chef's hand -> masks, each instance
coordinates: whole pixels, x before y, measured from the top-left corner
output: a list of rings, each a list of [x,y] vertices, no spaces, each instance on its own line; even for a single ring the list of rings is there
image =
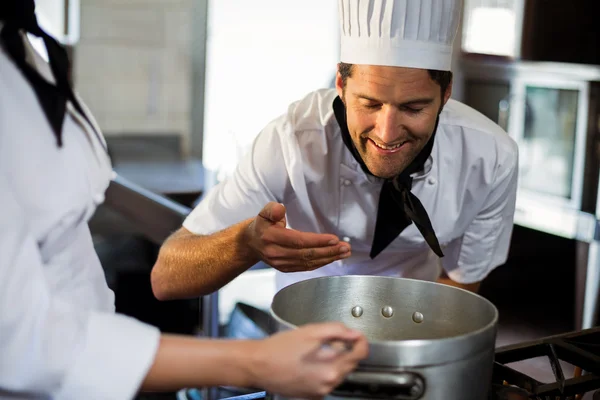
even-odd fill
[[[331,323],[306,325],[290,331],[278,333],[266,339],[258,341],[252,356],[254,380],[255,386],[269,392],[288,397],[303,398],[320,398],[328,394],[343,381],[346,375],[356,368],[359,361],[367,357],[368,353],[368,343],[364,336],[359,332],[351,330],[341,323]],[[325,343],[338,340],[351,344],[346,351],[340,350],[336,351],[320,347]]]
[[[293,272],[314,270],[337,260],[349,257],[352,251],[349,244],[341,241],[334,235],[303,232],[286,228],[285,208],[281,203],[269,202],[261,211],[250,224],[247,231],[249,240],[249,245],[255,256],[274,268],[283,272]]]

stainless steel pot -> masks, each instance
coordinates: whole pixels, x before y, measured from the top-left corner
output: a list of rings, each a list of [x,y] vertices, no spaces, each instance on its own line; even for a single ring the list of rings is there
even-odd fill
[[[372,276],[332,276],[305,280],[286,287],[277,293],[272,302],[271,313],[276,322],[276,330],[284,330],[314,322],[339,321],[364,333],[369,341],[369,355],[328,398],[459,400],[487,400],[493,366],[498,312],[493,304],[479,295],[460,289],[437,283],[410,279]]]

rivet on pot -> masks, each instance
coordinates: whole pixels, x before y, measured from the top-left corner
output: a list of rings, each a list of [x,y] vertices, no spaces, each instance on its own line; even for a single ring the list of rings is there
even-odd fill
[[[424,318],[423,314],[417,311],[413,313],[412,318],[415,323],[419,323],[423,322]]]
[[[392,307],[390,306],[384,306],[382,309],[382,315],[387,318],[393,317],[392,316],[394,311]]]
[[[363,311],[362,307],[358,306],[356,306],[352,308],[351,313],[354,317],[358,318],[358,317],[362,316],[363,312]]]

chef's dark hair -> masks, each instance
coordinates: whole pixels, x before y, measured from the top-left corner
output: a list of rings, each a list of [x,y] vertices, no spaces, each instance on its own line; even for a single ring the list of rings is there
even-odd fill
[[[442,98],[452,80],[453,75],[451,71],[432,70],[428,70],[431,79],[440,85]],[[349,76],[351,76],[353,64],[351,64],[340,62],[338,66],[338,70],[341,76],[344,87]]]

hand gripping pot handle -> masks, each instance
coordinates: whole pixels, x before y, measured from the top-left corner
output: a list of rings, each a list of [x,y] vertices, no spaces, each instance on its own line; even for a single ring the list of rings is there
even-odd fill
[[[346,376],[344,382],[333,390],[332,395],[342,397],[355,397],[377,399],[416,400],[421,398],[425,391],[425,381],[418,373],[399,371],[354,371]]]

